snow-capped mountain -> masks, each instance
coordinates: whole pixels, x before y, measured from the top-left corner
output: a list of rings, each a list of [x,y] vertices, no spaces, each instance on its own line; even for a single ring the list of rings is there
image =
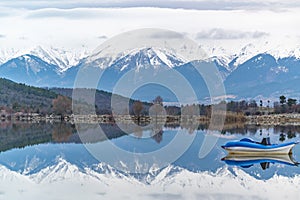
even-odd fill
[[[20,50],[12,49],[0,49],[0,65],[16,57],[19,57],[16,55],[21,55]]]
[[[64,49],[54,48],[53,47],[47,48],[43,48],[39,46],[28,51],[27,55],[28,54],[36,56],[40,58],[46,62],[52,65],[55,65],[59,67],[59,72],[61,73],[65,71],[69,68],[73,66],[75,66],[84,58],[88,56],[89,52],[84,50],[85,51],[74,51],[72,52]]]
[[[232,61],[230,57],[220,56],[214,56],[207,59],[208,64],[209,63],[213,63],[217,68],[218,69],[223,80],[225,80],[227,77],[235,68],[231,63],[231,61]]]
[[[1,77],[7,78],[17,82],[24,83],[30,85],[41,87],[46,87],[63,86],[62,79],[66,70],[70,68],[79,64],[79,62],[88,55],[88,51],[85,50],[81,51],[67,51],[67,50],[50,47],[48,48],[38,46],[33,48],[24,50],[6,49],[2,49],[0,52],[0,73]]]
[[[260,43],[249,43],[245,45],[237,47],[235,51],[226,49],[220,46],[219,47],[206,45],[202,47],[208,55],[209,55],[210,59],[216,59],[223,63],[224,66],[229,66],[228,70],[231,71],[248,60],[259,54],[264,54],[264,53],[272,55],[276,59],[284,58],[289,57],[293,57],[300,58],[300,45],[287,43],[278,45],[268,41],[264,41]]]
[[[120,55],[114,60],[108,58],[96,57],[92,56],[85,59],[78,65],[66,71],[64,78],[66,83],[72,84],[76,77],[78,70],[82,68],[81,72],[88,76],[102,72],[101,78],[99,82],[99,88],[108,91],[112,91],[114,87],[120,78],[130,71],[133,70],[132,72],[135,74],[135,78],[140,79],[144,79],[147,75],[147,78],[154,77],[159,74],[170,69],[185,63],[185,61],[178,57],[174,54],[168,51],[162,49],[154,48],[143,48],[141,49],[136,49],[132,51],[125,55]],[[93,57],[96,60],[92,60]]]
[[[287,57],[280,56],[280,52],[266,53],[271,52],[266,44],[261,54],[259,48],[253,44],[249,44],[241,50],[240,54],[230,55],[221,54],[226,51],[222,49],[212,51],[215,55],[209,58],[204,62],[216,66],[219,71],[224,83],[227,92],[239,98],[254,98],[258,96],[263,96],[268,97],[272,96],[276,97],[281,93],[294,95],[298,90],[296,86],[300,83],[298,78],[300,74],[297,66],[300,66],[300,59],[298,59],[297,49],[289,53]],[[207,89],[202,77],[195,70],[191,63],[186,63],[183,59],[179,59],[173,54],[168,54],[168,52],[163,50],[158,50],[151,48],[146,48],[133,51],[126,55],[122,55],[115,60],[110,60],[111,65],[105,67],[101,64],[99,68],[105,68],[100,84],[100,88],[106,90],[111,91],[117,81],[130,70],[134,69],[136,74],[135,78],[138,77],[142,78],[142,72],[153,75],[160,73],[164,70],[174,69],[181,73],[190,83],[197,94],[198,98],[205,98],[208,94]],[[144,100],[152,100],[154,93],[161,92],[165,99],[174,100],[167,92],[157,88],[155,89],[147,88],[147,92],[144,92],[143,95],[137,95],[136,98],[140,98]],[[95,62],[90,62],[93,67],[97,66],[99,59]],[[166,80],[169,74],[166,74]],[[84,64],[82,66],[89,66]]]
[[[300,45],[298,46],[294,49],[291,50],[291,49],[287,47],[285,48],[279,46],[268,51],[268,53],[272,55],[277,59],[285,58],[289,57],[293,57],[297,59],[300,59]]]
[[[77,199],[82,199],[86,198],[91,199],[122,199],[126,198],[133,199],[172,199],[176,198],[185,199],[197,199],[201,198],[210,199],[235,199],[239,198],[250,199],[258,199],[262,198],[269,199],[280,199],[284,198],[293,199],[297,198],[299,188],[296,183],[300,181],[299,174],[293,177],[289,177],[278,175],[266,180],[259,180],[238,168],[234,168],[232,172],[225,168],[221,168],[216,172],[198,171],[200,172],[192,172],[188,170],[171,166],[164,169],[154,176],[152,180],[147,183],[142,182],[130,175],[126,176],[115,172],[100,173],[89,168],[81,170],[75,165],[60,159],[58,163],[52,166],[47,167],[32,175],[24,175],[0,165],[0,183],[3,199],[32,199],[32,197],[40,199],[66,199],[70,198]],[[282,187],[290,192],[282,192]]]
[[[46,47],[37,46],[29,49],[18,50],[14,49],[1,49],[0,52],[0,65],[5,63],[12,59],[20,57],[25,55],[34,56],[39,58],[45,62],[51,65],[57,66],[58,71],[59,73],[63,73],[65,71],[69,68],[78,64],[81,60],[89,55],[89,51],[87,50],[76,51],[76,50],[70,51],[72,50],[66,50],[62,48]]]
[[[112,91],[115,85],[122,76],[132,70],[135,74],[134,78],[135,80],[147,78],[151,76],[155,77],[163,72],[174,69],[183,74],[194,88],[206,88],[205,83],[201,78],[194,70],[191,63],[177,55],[172,51],[155,47],[149,48],[134,49],[115,56],[100,57],[101,52],[95,53],[89,56],[87,51],[78,51],[72,52],[55,48],[50,48],[36,47],[25,51],[7,50],[0,50],[0,69],[0,76],[14,81],[36,86],[59,87],[72,87],[77,74],[80,69],[87,74],[92,74],[103,73],[98,88],[108,91]],[[298,68],[300,64],[300,46],[292,50],[287,47],[270,48],[269,42],[261,44],[249,44],[240,49],[237,53],[230,53],[223,48],[207,47],[205,51],[209,57],[204,61],[216,66],[224,82],[225,86],[227,92],[236,96],[239,98],[260,96],[261,95],[270,96],[285,92],[292,94],[298,91],[296,87],[300,76]],[[161,88],[151,89],[147,88],[148,91],[140,96],[135,96],[144,100],[153,99],[154,93],[160,92]],[[171,99],[170,94],[164,91],[161,96],[166,96],[165,99]],[[166,73],[166,79],[168,79],[168,73]]]
[[[54,80],[59,81],[59,73],[58,75],[59,70],[58,66],[50,64],[38,57],[33,55],[26,54],[21,56],[14,58],[8,61],[0,66],[0,73],[2,77],[13,80],[13,81],[23,83],[30,85],[39,86],[48,86],[50,80]]]
[[[242,64],[228,76],[224,82],[227,92],[236,95],[240,98],[246,97],[251,98],[255,98],[256,96],[273,97],[277,97],[284,94],[298,99],[300,90],[299,90],[298,86],[300,82],[300,73],[299,68],[300,64],[300,60],[294,57],[290,57],[278,59],[274,58],[271,54],[263,53],[265,54],[259,54],[253,57]]]
[[[133,51],[127,55],[124,56],[117,59],[113,64],[116,67],[120,68],[120,72],[129,67],[139,70],[141,68],[147,68],[151,67],[155,68],[166,67],[172,68],[175,66],[177,66],[185,63],[185,61],[180,58],[179,58],[174,54],[165,50],[156,48],[147,48],[143,49],[138,49]]]
[[[84,60],[84,65],[97,66],[98,68],[105,69],[112,67],[117,68],[121,71],[130,69],[127,67],[133,68],[137,70],[141,68],[149,68],[149,67],[153,68],[166,67],[171,68],[182,64],[186,62],[185,60],[179,57],[170,51],[163,49],[153,47],[151,48],[147,48],[135,49],[120,55],[112,55],[112,57],[102,57],[94,56],[100,54],[100,53],[93,55]]]
[[[268,50],[264,49],[267,47],[259,48],[257,48],[254,44],[250,43],[242,48],[235,56],[235,58],[236,58],[232,64],[236,68],[240,65],[244,63],[248,60],[257,55],[261,53],[264,53]]]

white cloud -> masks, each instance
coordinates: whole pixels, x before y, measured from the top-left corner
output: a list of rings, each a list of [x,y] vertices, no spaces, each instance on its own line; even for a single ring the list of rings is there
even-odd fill
[[[99,10],[91,9],[81,9],[75,8],[77,9],[61,9],[51,8],[47,8],[45,9],[41,9],[32,11],[26,16],[27,18],[38,19],[57,18],[77,19],[85,19],[94,18],[113,17],[109,15],[108,16],[107,12],[99,12]]]
[[[166,32],[162,31],[158,33],[156,33],[151,35],[152,38],[157,39],[162,39],[166,38],[173,39],[179,39],[183,38],[183,35],[179,33],[166,31],[164,31]]]
[[[123,32],[141,28],[157,28],[166,29],[178,32],[197,39],[199,43],[207,43],[215,45],[216,39],[222,41],[222,43],[217,43],[225,48],[235,48],[233,40],[238,44],[248,44],[249,42],[260,43],[264,40],[268,40],[271,43],[286,43],[282,38],[289,38],[292,44],[299,43],[300,30],[298,29],[300,8],[290,9],[283,12],[276,12],[268,10],[253,11],[237,10],[192,10],[178,9],[156,8],[87,8],[65,9],[50,8],[29,10],[16,8],[12,9],[7,8],[0,10],[11,14],[0,17],[1,34],[7,36],[0,41],[1,48],[30,48],[37,45],[70,48],[70,49],[86,47],[92,50],[107,38],[109,38]],[[19,40],[25,36],[26,40]],[[226,44],[225,39],[231,42]],[[175,35],[166,37],[177,37]]]
[[[140,1],[132,0],[103,0],[99,1],[93,0],[87,0],[83,1],[75,0],[32,0],[28,1],[18,0],[1,0],[0,5],[8,7],[33,9],[50,8],[62,8],[66,9],[73,8],[80,8],[84,7],[89,8],[113,8],[144,7],[174,8],[194,9],[201,10],[225,10],[248,9],[276,9],[300,7],[300,3],[290,0],[267,0],[263,1],[257,0],[250,0],[246,1],[240,0],[166,0],[162,1],[158,0],[138,0]]]
[[[97,37],[98,39],[103,40],[108,38],[108,37],[104,35],[101,35]]]
[[[269,35],[268,33],[259,31],[246,31],[232,30],[228,30],[219,28],[215,28],[213,29],[202,31],[197,33],[197,38],[200,39],[215,39],[219,40],[219,39],[223,40],[230,39],[252,39],[264,37]]]

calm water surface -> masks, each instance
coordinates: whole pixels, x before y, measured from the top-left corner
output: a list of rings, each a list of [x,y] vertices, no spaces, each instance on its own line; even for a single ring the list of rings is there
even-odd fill
[[[293,155],[277,158],[250,158],[252,159],[243,158],[244,163],[226,162],[221,159],[226,156],[226,152],[220,146],[231,140],[237,140],[246,137],[259,141],[266,136],[270,136],[272,143],[279,143],[293,141],[300,141],[298,127],[291,126],[261,127],[251,126],[240,128],[232,128],[222,132],[213,132],[212,137],[218,137],[217,142],[209,153],[203,158],[199,158],[199,152],[204,139],[205,135],[209,134],[205,128],[200,126],[198,130],[189,130],[179,127],[175,128],[165,127],[155,133],[151,130],[140,130],[129,135],[124,133],[115,125],[101,125],[102,129],[106,131],[106,135],[102,135],[98,133],[96,127],[99,125],[87,126],[83,135],[88,136],[89,141],[82,143],[74,125],[68,124],[48,124],[44,123],[30,124],[20,124],[2,123],[0,130],[0,164],[15,172],[28,175],[37,173],[42,170],[48,167],[56,164],[58,159],[62,158],[80,169],[91,168],[95,167],[100,161],[93,156],[86,147],[92,147],[96,146],[102,148],[100,153],[115,157],[104,149],[109,143],[128,152],[143,153],[157,151],[169,145],[179,133],[182,137],[193,138],[193,141],[186,151],[176,160],[169,164],[195,172],[215,172],[222,167],[234,173],[234,168],[238,167],[253,177],[265,180],[269,179],[275,175],[282,175],[288,177],[293,177],[300,173],[300,168],[292,164],[300,160],[300,144],[293,149]],[[167,160],[170,155],[166,154],[160,157]],[[147,166],[155,164],[151,159]],[[181,143],[176,143],[176,147],[180,148]],[[290,161],[290,165],[281,161]],[[257,159],[263,159],[262,163]]]

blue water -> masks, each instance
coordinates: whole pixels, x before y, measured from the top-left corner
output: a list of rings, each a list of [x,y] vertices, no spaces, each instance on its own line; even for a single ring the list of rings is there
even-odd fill
[[[179,128],[169,129],[171,128],[163,128],[163,132],[159,133],[156,137],[151,136],[151,131],[147,130],[142,131],[139,137],[134,134],[121,134],[108,140],[97,141],[93,143],[83,144],[76,139],[76,131],[72,130],[72,134],[68,133],[68,137],[60,137],[66,139],[63,141],[57,141],[52,137],[48,140],[20,147],[9,144],[12,148],[4,150],[0,153],[0,164],[5,166],[10,169],[22,173],[33,174],[38,172],[48,166],[52,166],[57,162],[58,158],[62,158],[82,169],[86,167],[93,167],[103,160],[95,159],[95,155],[90,153],[90,148],[100,147],[102,156],[106,154],[112,157],[122,160],[118,155],[114,155],[105,147],[112,145],[126,152],[143,155],[143,153],[158,152],[172,143],[178,135],[179,141],[171,149],[168,154],[162,154],[159,158],[149,161],[152,165],[155,160],[163,159],[168,160],[174,149],[174,152],[184,144],[184,138],[191,139],[192,142],[179,158],[168,164],[191,170],[195,172],[202,171],[206,171],[215,172],[217,169],[227,167],[231,172],[234,167],[240,168],[249,174],[259,179],[268,179],[277,174],[292,177],[300,173],[300,167],[279,163],[270,163],[268,168],[263,169],[259,162],[249,166],[243,166],[228,165],[221,159],[226,156],[226,152],[220,146],[231,140],[237,140],[246,137],[259,141],[266,136],[270,136],[272,143],[279,143],[300,140],[298,131],[293,129],[292,134],[287,130],[278,131],[278,128],[268,127],[268,129],[264,128],[237,130],[233,130],[221,133],[215,131],[212,137],[217,138],[217,141],[210,152],[203,158],[199,158],[199,151],[206,135],[209,134],[206,130],[196,130],[192,133],[187,130]],[[293,149],[292,159],[296,161],[300,161],[300,144]],[[30,130],[26,129],[16,129],[21,136],[23,132],[30,135]],[[2,138],[9,137],[2,134],[7,133],[8,129],[12,129],[12,127],[1,129]],[[49,134],[53,134],[50,127]],[[89,133],[93,133],[93,128]]]

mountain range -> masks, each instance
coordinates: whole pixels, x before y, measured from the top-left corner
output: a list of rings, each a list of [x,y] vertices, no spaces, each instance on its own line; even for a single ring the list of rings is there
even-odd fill
[[[99,199],[99,195],[103,199],[120,199],[126,197],[136,199],[140,198],[145,199],[188,199],[194,197],[199,199],[203,198],[216,199],[222,198],[229,199],[244,198],[248,199],[259,198],[262,194],[267,200],[275,197],[282,198],[292,198],[297,196],[297,190],[293,190],[295,182],[299,181],[299,176],[290,177],[279,175],[266,180],[261,180],[249,175],[244,169],[235,168],[231,171],[226,168],[219,168],[216,172],[206,171],[193,172],[186,169],[174,166],[169,166],[152,175],[151,171],[150,173],[139,178],[132,175],[121,173],[109,165],[101,163],[92,168],[88,167],[82,169],[75,164],[68,162],[62,157],[58,157],[54,163],[50,166],[45,167],[31,174],[25,172],[16,171],[2,164],[0,167],[1,187],[4,192],[2,195],[5,199],[14,199],[14,197],[25,199],[35,198],[54,199],[78,198]],[[28,170],[32,170],[35,165],[41,165],[42,160],[36,158],[28,161]],[[284,193],[279,189],[275,190],[274,185],[278,188],[287,188],[290,192]],[[17,186],[20,192],[14,192]],[[273,192],[263,192],[266,190],[274,190]],[[218,190],[218,194],[211,192]],[[118,187],[118,192],[115,191]]]
[[[99,89],[111,92],[115,89],[116,85],[124,75],[130,74],[122,84],[128,85],[141,80],[153,80],[153,84],[147,84],[135,90],[132,94],[126,94],[134,98],[148,101],[154,99],[156,95],[161,95],[165,101],[173,102],[177,101],[178,95],[167,86],[159,84],[155,84],[157,77],[162,76],[164,80],[169,80],[180,89],[182,92],[186,89],[178,83],[174,74],[169,72],[174,70],[183,76],[191,86],[196,94],[199,101],[203,101],[209,97],[209,93],[204,80],[195,68],[195,62],[201,62],[203,66],[215,65],[219,72],[226,90],[227,95],[237,99],[276,99],[282,94],[295,98],[300,98],[300,90],[297,85],[300,83],[300,57],[297,50],[281,55],[277,51],[261,52],[253,50],[253,45],[247,45],[239,54],[231,55],[212,55],[203,61],[186,61],[169,50],[152,47],[148,48],[136,49],[128,53],[113,58],[107,57],[107,58],[91,56],[86,52],[73,53],[53,48],[46,49],[39,47],[24,53],[11,51],[9,52],[0,51],[0,77],[6,78],[17,82],[40,87],[60,87],[69,88],[73,87],[79,69],[88,83],[90,74],[102,74],[97,87]]]

